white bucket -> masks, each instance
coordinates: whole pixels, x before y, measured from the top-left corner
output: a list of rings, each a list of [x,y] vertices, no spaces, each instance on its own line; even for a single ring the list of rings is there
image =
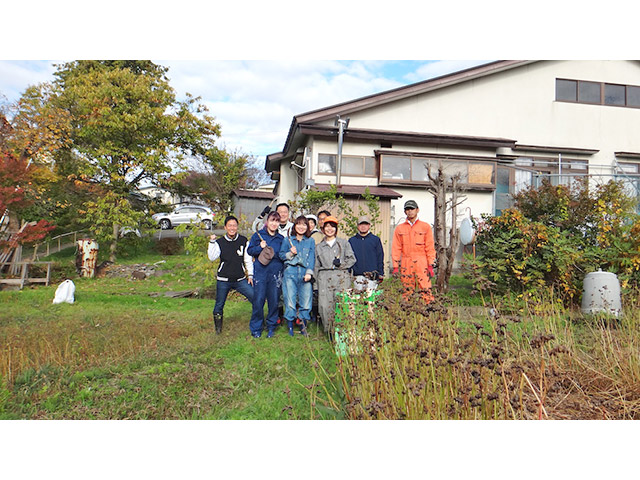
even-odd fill
[[[617,276],[613,273],[600,271],[588,273],[584,279],[582,304],[581,309],[584,314],[606,313],[611,314],[617,317],[622,312],[620,286]]]

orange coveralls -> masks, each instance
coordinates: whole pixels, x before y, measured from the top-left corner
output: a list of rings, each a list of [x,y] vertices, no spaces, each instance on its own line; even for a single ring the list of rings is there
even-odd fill
[[[431,283],[427,268],[435,262],[436,254],[432,229],[428,223],[418,220],[412,225],[407,221],[397,226],[395,230],[392,245],[392,259],[394,268],[399,266],[402,281],[407,290],[405,297],[415,290],[417,284],[421,290],[428,291],[431,287]],[[422,293],[426,301],[431,301],[433,297],[427,293]]]

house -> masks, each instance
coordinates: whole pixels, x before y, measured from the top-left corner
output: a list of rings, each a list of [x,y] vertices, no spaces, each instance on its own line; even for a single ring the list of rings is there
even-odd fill
[[[265,168],[277,182],[275,192],[281,199],[292,199],[295,192],[306,188],[327,189],[329,184],[338,184],[338,190],[356,195],[367,187],[386,193],[380,197],[388,207],[378,231],[385,233],[387,253],[391,249],[388,242],[395,225],[404,220],[403,205],[407,199],[415,199],[420,207],[420,218],[433,224],[433,198],[424,188],[428,182],[427,169],[442,166],[446,174],[460,174],[467,199],[458,209],[467,215],[496,214],[510,205],[510,195],[546,177],[555,183],[565,183],[586,175],[594,181],[622,178],[628,181],[631,191],[636,192],[640,165],[640,61],[497,61],[436,78],[294,116],[282,151],[266,156]]]
[[[262,211],[266,205],[272,205],[276,197],[272,191],[275,185],[271,185],[271,191],[262,188],[253,190],[245,189],[235,189],[232,193],[233,212],[245,229],[248,232],[253,221]]]

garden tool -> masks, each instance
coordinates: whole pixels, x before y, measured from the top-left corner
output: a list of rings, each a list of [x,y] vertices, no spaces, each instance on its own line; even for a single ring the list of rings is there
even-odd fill
[[[300,329],[300,333],[304,336],[308,336],[307,330],[307,326],[308,320],[302,319],[297,319],[298,322],[299,320]]]

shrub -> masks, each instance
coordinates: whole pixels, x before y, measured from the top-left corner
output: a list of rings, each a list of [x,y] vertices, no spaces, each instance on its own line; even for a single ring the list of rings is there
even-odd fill
[[[578,299],[582,288],[582,280],[586,274],[599,268],[619,274],[623,290],[640,286],[640,221],[634,211],[635,200],[626,194],[622,183],[611,181],[591,189],[585,180],[576,183],[570,188],[566,186],[553,186],[546,180],[540,188],[530,188],[514,196],[515,208],[505,210],[500,217],[484,216],[476,237],[476,259],[466,259],[477,288],[502,293],[511,290],[530,292],[542,287],[551,287],[566,300]]]

